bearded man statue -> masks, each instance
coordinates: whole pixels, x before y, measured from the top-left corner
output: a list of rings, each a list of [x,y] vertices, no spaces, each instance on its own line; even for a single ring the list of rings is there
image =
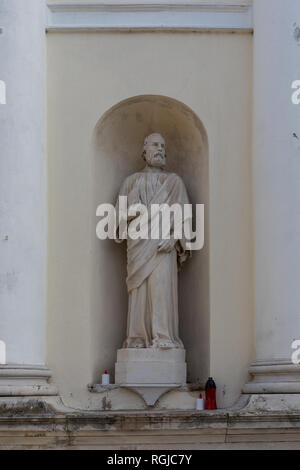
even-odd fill
[[[136,238],[127,237],[127,278],[128,300],[127,335],[122,348],[157,348],[162,349],[183,348],[183,343],[179,337],[178,326],[178,269],[190,255],[190,251],[186,249],[186,241],[183,230],[181,239],[176,238],[174,231],[174,213],[170,218],[170,227],[169,238],[160,237]],[[175,174],[165,171],[166,157],[165,141],[160,134],[155,133],[146,137],[142,156],[146,164],[142,170],[126,178],[119,192],[119,201],[121,196],[126,196],[128,207],[142,204],[147,208],[148,214],[153,216],[152,207],[171,207],[175,205],[183,210],[185,204],[189,204],[186,188],[181,178]],[[130,233],[131,227],[136,226],[136,215],[127,218],[127,233]],[[118,223],[116,234],[116,242],[123,242],[120,233],[120,227]],[[120,206],[118,201],[116,208],[120,216]],[[181,224],[185,223],[184,216]]]

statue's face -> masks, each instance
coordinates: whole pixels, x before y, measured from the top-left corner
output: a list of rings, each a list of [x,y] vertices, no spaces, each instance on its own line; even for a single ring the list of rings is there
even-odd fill
[[[144,145],[145,157],[147,164],[152,167],[163,168],[166,166],[165,143],[164,139],[159,134],[155,134],[147,137],[147,143]]]

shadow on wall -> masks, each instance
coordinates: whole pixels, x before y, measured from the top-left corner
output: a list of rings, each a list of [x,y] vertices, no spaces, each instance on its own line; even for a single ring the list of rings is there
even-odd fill
[[[92,147],[93,155],[92,173],[93,183],[93,204],[91,211],[95,214],[97,206],[102,203],[110,203],[115,204],[120,186],[125,177],[143,168],[144,163],[141,157],[144,138],[150,133],[159,132],[166,140],[167,170],[178,174],[184,180],[191,202],[205,204],[205,244],[201,251],[194,251],[192,257],[185,265],[179,276],[179,303],[180,335],[187,352],[188,382],[204,382],[209,372],[209,251],[208,228],[209,203],[208,146],[206,131],[200,120],[192,110],[182,103],[169,97],[153,95],[141,95],[123,101],[108,110],[99,120],[94,130]],[[99,240],[94,229],[91,244],[92,267],[91,310],[93,380],[97,379],[105,368],[114,376],[114,367],[117,349],[121,348],[126,332],[127,307],[126,272],[126,241],[119,246],[112,240]],[[95,215],[95,229],[98,220]]]

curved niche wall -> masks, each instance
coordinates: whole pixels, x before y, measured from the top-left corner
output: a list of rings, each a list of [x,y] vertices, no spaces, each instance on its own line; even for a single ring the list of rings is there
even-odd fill
[[[209,255],[208,224],[209,207],[208,168],[208,146],[206,133],[202,123],[192,110],[182,103],[169,97],[150,95],[134,97],[121,102],[107,111],[99,120],[93,133],[93,157],[92,174],[94,198],[92,212],[96,213],[96,207],[101,203],[115,203],[120,185],[126,176],[143,168],[144,164],[141,156],[144,137],[153,132],[160,132],[166,140],[167,162],[167,170],[177,173],[184,180],[191,202],[205,204],[205,245],[201,251],[193,251],[192,258],[184,265],[184,269],[179,274],[179,304],[180,334],[187,352],[188,382],[203,382],[209,372]],[[94,377],[95,381],[103,369],[108,369],[113,375],[117,349],[121,347],[125,337],[127,312],[126,267],[126,249],[125,242],[120,245],[111,240],[98,240],[94,231],[91,245],[92,253],[91,315],[92,333],[92,354]]]

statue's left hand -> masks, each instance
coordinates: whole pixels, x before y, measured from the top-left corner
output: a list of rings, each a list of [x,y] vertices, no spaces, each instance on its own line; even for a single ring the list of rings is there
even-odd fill
[[[158,246],[158,252],[171,252],[174,247],[176,240],[175,240],[172,238],[169,239],[161,240]]]

